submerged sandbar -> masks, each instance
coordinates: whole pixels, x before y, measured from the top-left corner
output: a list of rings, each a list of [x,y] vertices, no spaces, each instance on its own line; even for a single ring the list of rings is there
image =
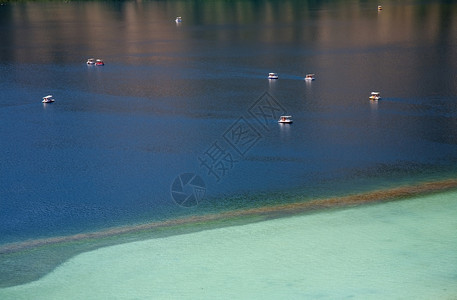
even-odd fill
[[[15,252],[26,249],[48,245],[84,240],[102,238],[167,227],[173,227],[182,225],[223,220],[233,218],[256,216],[274,217],[283,216],[288,216],[313,211],[319,211],[334,208],[338,208],[371,203],[391,201],[396,200],[450,190],[457,188],[457,179],[443,180],[399,187],[395,188],[345,196],[319,199],[303,202],[299,202],[266,206],[262,207],[228,211],[215,214],[198,215],[182,218],[131,226],[117,227],[95,232],[83,233],[74,235],[54,237],[42,239],[31,240],[23,242],[13,243],[0,246],[0,254]]]
[[[457,236],[454,231],[457,226],[457,192],[451,192],[415,197],[402,201],[296,216],[237,226],[226,227],[180,235],[134,242],[99,249],[81,254],[69,260],[41,279],[31,283],[0,290],[0,298],[5,299],[149,299],[276,299],[280,298],[297,299],[450,299],[457,294]]]

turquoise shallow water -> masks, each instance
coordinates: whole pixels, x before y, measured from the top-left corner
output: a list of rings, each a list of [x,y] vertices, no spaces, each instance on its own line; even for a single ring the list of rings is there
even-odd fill
[[[38,281],[14,287],[0,289],[0,298],[5,299],[226,299],[260,299],[296,298],[321,299],[453,299],[457,293],[457,192],[447,192],[404,200],[271,220],[242,226],[225,227],[193,233],[135,242],[103,248],[81,254],[69,260]]]

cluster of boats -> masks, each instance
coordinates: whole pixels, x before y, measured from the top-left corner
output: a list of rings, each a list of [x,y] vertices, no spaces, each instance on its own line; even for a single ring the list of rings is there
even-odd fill
[[[102,59],[98,59],[90,58],[87,60],[87,65],[91,65],[102,66],[104,65],[104,61]]]
[[[380,92],[371,92],[371,94],[369,98],[371,100],[376,101],[381,99]],[[305,78],[303,79],[306,81],[311,81],[315,80],[315,74],[306,74]],[[274,80],[279,78],[278,74],[276,73],[269,73],[268,78],[269,79]],[[291,122],[282,122],[285,123],[293,123]]]
[[[315,74],[306,74],[305,78],[303,79],[306,81],[310,81],[315,80]],[[278,73],[269,73],[268,78],[269,79],[277,79],[279,78],[277,74]]]
[[[105,65],[102,59],[98,59],[90,58],[87,61],[87,65],[92,65],[101,66]],[[289,124],[293,123],[292,116],[281,116],[277,123]],[[370,97],[368,98],[371,100],[376,101],[381,99],[380,93],[378,92],[372,92]],[[44,97],[43,98],[42,102],[45,103],[51,103],[55,101],[52,95],[48,95]],[[315,80],[315,74],[307,74],[304,78],[305,81],[311,81]],[[279,78],[278,74],[273,72],[268,74],[268,79],[275,80]],[[177,17],[176,20],[177,23],[182,22],[182,21],[181,17]]]
[[[293,123],[292,116],[280,116],[280,118],[277,123],[287,124],[289,124]],[[368,98],[371,100],[376,101],[380,99],[381,99],[380,94],[379,92],[372,92],[370,97]],[[276,80],[280,78],[279,77],[277,73],[268,73],[268,79],[272,80]],[[304,78],[305,81],[311,81],[315,80],[315,74],[306,74]],[[182,17],[178,16],[175,20],[176,23],[181,23],[182,21]],[[382,6],[378,6],[378,10],[382,10]]]
[[[89,58],[87,61],[87,65],[103,66],[104,65],[104,61],[101,59]],[[42,98],[42,103],[50,103],[55,102],[55,100],[52,95],[48,95]]]

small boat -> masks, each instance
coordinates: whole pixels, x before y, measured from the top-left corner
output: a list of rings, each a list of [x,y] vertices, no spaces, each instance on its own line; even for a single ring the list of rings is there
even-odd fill
[[[292,116],[280,116],[280,120],[279,118],[278,123],[290,124],[293,123]]]
[[[56,100],[54,100],[52,95],[48,95],[48,96],[43,97],[42,103],[51,103],[55,101]]]
[[[380,93],[378,92],[371,92],[371,96],[368,98],[371,100],[376,101],[381,99]]]
[[[94,58],[90,58],[87,60],[87,64],[90,65],[95,65],[95,59]]]
[[[378,10],[382,10],[383,9],[381,5],[379,5],[378,8]]]
[[[269,73],[268,78],[269,79],[278,79],[278,77],[277,73]]]
[[[315,79],[315,74],[306,74],[305,78],[304,79],[308,81],[316,80]]]
[[[103,66],[104,64],[103,60],[101,59],[97,59],[95,65],[98,66]]]
[[[176,16],[175,22],[177,23],[181,23],[182,22],[182,18],[178,16],[177,18]]]

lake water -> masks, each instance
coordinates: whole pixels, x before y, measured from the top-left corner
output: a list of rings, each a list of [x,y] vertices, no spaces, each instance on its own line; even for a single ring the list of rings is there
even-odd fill
[[[332,197],[454,178],[457,170],[457,5],[451,1],[385,1],[265,1],[25,2],[0,5],[0,238],[0,246],[79,234],[155,222]],[[34,279],[56,266],[56,261],[39,262],[28,253],[3,255],[2,268],[8,268],[0,283],[4,286]],[[37,265],[30,278],[23,277],[24,269],[8,267],[32,258]],[[76,253],[48,249],[46,253],[63,261]],[[281,114],[292,114],[295,123],[281,126],[277,121]],[[91,57],[104,59],[105,66],[87,66],[86,61]],[[372,103],[368,98],[372,91],[381,91],[382,100]],[[57,100],[51,104],[41,104],[41,98],[50,93]],[[307,83],[303,80],[306,73],[316,73],[316,80]],[[278,72],[279,80],[267,80],[268,72]],[[101,246],[88,243],[77,252]],[[176,16],[182,16],[183,23],[175,23]]]

